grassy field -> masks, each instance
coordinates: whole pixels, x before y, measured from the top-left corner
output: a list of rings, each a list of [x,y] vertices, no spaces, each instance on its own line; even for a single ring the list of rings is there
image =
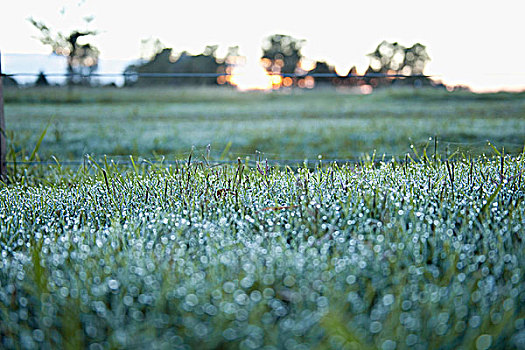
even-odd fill
[[[422,90],[389,90],[366,96],[320,91],[258,94],[221,90],[184,90],[180,91],[27,89],[6,92],[6,114],[11,150],[8,160],[47,159],[53,155],[59,160],[46,165],[9,163],[9,182],[0,184],[0,349],[88,349],[407,349],[525,349],[525,155],[524,150],[525,94],[481,95]],[[311,159],[305,164],[266,163],[265,159]],[[358,163],[326,162],[329,157],[362,157]],[[130,155],[159,159],[158,153],[168,156],[164,162],[145,163]],[[76,165],[62,165],[61,161],[82,158],[87,152],[93,155]],[[51,123],[41,143],[39,139],[51,118]],[[440,139],[436,151],[434,147],[434,134]],[[114,155],[128,155],[120,163]],[[382,152],[390,155],[378,163]],[[376,149],[376,162],[369,155]],[[256,156],[256,149],[267,153]]]
[[[72,90],[51,88],[6,91],[6,127],[13,140],[14,150],[20,154],[23,149],[29,154],[49,120],[51,122],[39,153],[44,160],[53,155],[60,159],[80,159],[84,155],[130,155],[149,157],[158,154],[170,157],[186,156],[194,145],[200,153],[210,143],[214,157],[219,157],[226,148],[229,158],[253,156],[256,150],[264,152],[267,159],[316,159],[319,154],[326,158],[357,158],[375,151],[380,155],[404,157],[411,145],[420,150],[431,137],[438,137],[442,153],[458,150],[473,154],[490,153],[487,140],[514,154],[521,152],[525,143],[525,94],[501,94],[479,95],[466,92],[451,93],[438,90],[387,90],[364,96],[345,93],[337,93],[333,90],[260,93],[242,93],[227,89],[157,90],[78,89]]]
[[[175,348],[308,349],[312,348],[385,349],[522,349],[525,344],[525,246],[524,158],[520,157],[482,158],[452,162],[429,159],[406,163],[363,163],[356,167],[332,165],[310,169],[272,168],[260,163],[253,167],[188,163],[167,167],[161,166],[120,169],[113,165],[91,165],[74,170],[51,165],[40,174],[25,174],[18,183],[0,189],[1,259],[0,266],[0,336],[2,348]]]

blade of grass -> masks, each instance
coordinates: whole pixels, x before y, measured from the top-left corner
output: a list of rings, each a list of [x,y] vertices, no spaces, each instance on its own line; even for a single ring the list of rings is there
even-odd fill
[[[54,118],[53,116],[48,122],[46,126],[40,136],[30,156],[29,161],[33,161],[34,160],[44,138],[51,123]]]

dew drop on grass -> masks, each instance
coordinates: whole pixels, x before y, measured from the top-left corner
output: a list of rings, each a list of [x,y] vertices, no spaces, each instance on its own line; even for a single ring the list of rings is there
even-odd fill
[[[118,281],[114,279],[110,279],[108,282],[108,287],[112,290],[117,290],[119,287],[119,283]]]
[[[380,322],[376,321],[372,322],[371,321],[370,328],[370,332],[376,334],[374,333],[379,333],[382,329],[382,324]]]
[[[198,297],[194,294],[188,294],[185,298],[185,302],[190,306],[196,306],[198,303]]]
[[[381,346],[381,350],[395,350],[397,345],[395,341],[388,339],[384,341]]]
[[[274,297],[275,295],[275,291],[271,288],[265,288],[263,291],[263,297],[266,299],[270,299]]]
[[[354,284],[356,281],[356,277],[354,275],[350,275],[346,278],[346,282],[350,285]]]
[[[488,334],[481,334],[476,340],[476,349],[479,350],[485,350],[489,349],[492,344],[492,336]]]
[[[383,298],[383,303],[385,306],[389,306],[389,305],[393,304],[394,300],[394,295],[390,294],[386,294]]]
[[[248,277],[243,278],[240,282],[241,287],[245,289],[246,289],[250,288],[253,284],[254,283],[254,279],[250,276],[246,276]]]
[[[33,338],[36,342],[40,342],[44,341],[45,337],[44,332],[40,329],[35,329],[33,332]]]
[[[258,302],[262,299],[262,295],[260,291],[256,290],[255,290],[250,293],[250,298],[253,302],[257,303]]]
[[[289,275],[284,278],[283,283],[286,287],[292,287],[295,283],[295,278],[293,276]]]
[[[123,304],[127,306],[131,306],[133,303],[133,297],[132,297],[128,295],[127,295],[123,297]]]
[[[223,289],[226,293],[230,294],[234,292],[235,288],[235,284],[233,282],[229,281],[223,284]]]

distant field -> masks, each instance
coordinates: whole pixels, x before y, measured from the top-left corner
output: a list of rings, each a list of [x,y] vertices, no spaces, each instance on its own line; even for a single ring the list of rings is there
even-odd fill
[[[131,89],[77,89],[50,88],[6,90],[6,126],[12,140],[11,144],[20,155],[30,153],[47,123],[51,122],[39,152],[41,158],[46,159],[53,155],[61,159],[80,159],[84,154],[105,155],[130,155],[149,157],[158,154],[174,157],[186,155],[194,145],[199,153],[210,143],[212,147],[212,156],[219,157],[231,141],[231,146],[225,155],[232,158],[251,156],[258,150],[270,159],[315,159],[320,154],[327,158],[357,158],[375,151],[380,155],[403,157],[413,144],[420,152],[430,137],[438,136],[438,152],[451,153],[458,149],[471,154],[490,153],[487,140],[512,153],[521,152],[525,141],[525,94],[511,94],[507,93],[480,95],[464,92],[449,92],[433,90],[385,90],[369,95],[358,95],[325,90],[262,93],[242,92],[226,89],[143,90]],[[430,140],[428,152],[433,152],[434,143]]]

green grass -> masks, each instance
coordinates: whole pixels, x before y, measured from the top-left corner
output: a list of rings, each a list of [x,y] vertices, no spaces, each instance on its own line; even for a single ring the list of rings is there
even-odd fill
[[[18,182],[0,189],[1,262],[0,267],[0,336],[3,348],[48,348],[101,346],[105,348],[268,348],[392,348],[451,349],[522,348],[525,329],[524,229],[524,154],[518,157],[461,159],[447,162],[432,157],[406,163],[361,163],[356,166],[318,164],[317,169],[235,165],[207,166],[204,162],[118,168],[115,164],[89,164],[76,170],[56,165],[30,173],[31,168],[19,169]]]
[[[460,150],[474,155],[491,152],[486,145],[487,139],[514,154],[520,153],[525,142],[525,94],[498,94],[480,95],[463,92],[451,93],[433,90],[384,90],[368,96],[339,93],[334,90],[257,93],[242,93],[227,89],[142,90],[128,89],[85,89],[71,90],[51,88],[47,89],[26,89],[6,91],[6,126],[17,152],[30,149],[48,122],[52,121],[41,148],[40,157],[46,159],[53,155],[60,159],[80,159],[84,155],[130,155],[151,157],[155,154],[165,155],[171,158],[187,154],[194,145],[199,151],[211,143],[213,156],[219,156],[230,142],[229,158],[253,156],[256,150],[263,152],[268,159],[316,159],[319,154],[327,158],[358,158],[375,150],[380,155],[385,154],[402,158],[411,145],[420,148],[428,142],[429,137],[438,137],[442,153]]]
[[[259,94],[220,90],[97,90],[29,89],[6,92],[6,115],[11,149],[7,183],[0,183],[0,349],[52,348],[253,349],[521,349],[525,347],[525,216],[524,94],[481,95],[424,90],[387,90],[367,96],[322,91]],[[361,156],[359,163],[331,163],[323,158]],[[46,165],[22,164],[21,160],[49,159],[53,155],[54,162]],[[311,158],[304,164],[271,161],[270,159]],[[157,160],[151,163],[114,155],[131,154]],[[67,159],[84,159],[79,165],[62,165]],[[218,160],[242,157],[226,165]],[[204,147],[211,142],[211,156]],[[434,137],[440,140],[434,151]]]

